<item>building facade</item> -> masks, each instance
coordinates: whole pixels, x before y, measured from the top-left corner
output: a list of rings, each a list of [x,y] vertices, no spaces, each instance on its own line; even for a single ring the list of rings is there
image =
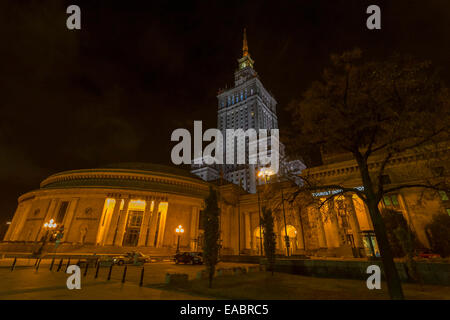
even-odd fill
[[[21,244],[26,251],[39,244],[47,231],[44,225],[52,219],[59,227],[65,227],[61,245],[69,251],[80,247],[85,252],[113,252],[134,249],[153,254],[174,253],[177,242],[176,226],[182,225],[185,232],[180,237],[181,250],[201,250],[203,228],[201,222],[202,209],[210,187],[218,192],[220,215],[220,233],[221,253],[232,255],[240,254],[256,255],[261,254],[263,231],[260,227],[261,207],[273,209],[277,254],[303,254],[319,256],[358,257],[379,254],[369,213],[363,201],[353,194],[338,195],[321,207],[319,199],[324,200],[336,190],[322,190],[308,195],[308,199],[292,197],[299,187],[286,181],[269,183],[258,186],[258,193],[250,193],[234,183],[218,184],[207,182],[188,172],[175,168],[145,164],[134,164],[109,168],[69,171],[53,175],[43,181],[38,189],[22,195],[18,200],[18,206],[1,247]],[[390,208],[402,214],[424,247],[430,246],[426,232],[426,226],[435,214],[450,214],[450,195],[430,189],[408,188],[384,196],[379,208]],[[450,149],[446,147],[431,153],[426,158],[423,153],[413,151],[394,157],[386,167],[387,183],[393,186],[430,181],[438,170],[441,178],[448,177],[449,168],[448,157]],[[361,188],[361,181],[356,163],[344,157],[328,161],[323,165],[305,170],[302,175],[326,185],[339,184],[345,187]],[[375,157],[370,164],[371,170],[376,170],[379,160]]]

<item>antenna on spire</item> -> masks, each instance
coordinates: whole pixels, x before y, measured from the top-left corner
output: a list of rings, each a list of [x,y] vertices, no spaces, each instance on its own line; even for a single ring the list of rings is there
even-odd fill
[[[246,32],[246,28],[244,28],[243,39],[243,57],[248,56],[248,46]]]

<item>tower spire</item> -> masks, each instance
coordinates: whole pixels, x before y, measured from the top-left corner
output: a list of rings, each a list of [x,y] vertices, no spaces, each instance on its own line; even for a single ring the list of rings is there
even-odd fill
[[[243,57],[249,56],[248,55],[248,46],[246,32],[246,28],[244,28],[243,37]]]

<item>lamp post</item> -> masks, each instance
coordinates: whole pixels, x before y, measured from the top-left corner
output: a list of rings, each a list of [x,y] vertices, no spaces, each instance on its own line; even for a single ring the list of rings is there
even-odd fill
[[[57,225],[54,221],[54,219],[50,219],[50,221],[45,223],[44,224],[44,228],[46,231],[42,244],[38,251],[38,254],[41,254],[44,247],[46,243],[48,236],[50,232],[56,229]]]
[[[260,193],[258,189],[257,188],[258,202],[259,214],[259,218],[260,242],[260,253],[262,257],[262,229],[261,212],[260,197]],[[264,178],[264,182],[267,183],[268,177],[269,177],[275,173],[269,168],[262,168],[258,171],[257,175],[258,177],[262,177]]]
[[[177,242],[177,249],[176,251],[178,254],[179,250],[180,238],[183,233],[184,233],[184,229],[183,229],[182,225],[179,225],[176,229],[175,231],[178,237]]]
[[[287,231],[287,227],[285,211],[284,202],[284,196],[283,189],[281,189],[282,197],[282,205],[284,221],[285,231],[285,239],[286,251],[286,255],[289,256],[289,252],[290,246],[289,237]]]

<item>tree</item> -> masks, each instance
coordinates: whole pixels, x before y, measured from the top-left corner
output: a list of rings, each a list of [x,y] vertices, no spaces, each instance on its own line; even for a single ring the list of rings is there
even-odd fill
[[[204,235],[203,256],[206,267],[208,273],[209,283],[209,287],[212,288],[212,282],[215,272],[215,268],[218,262],[219,244],[219,221],[220,209],[218,208],[218,204],[217,195],[216,191],[211,188],[209,195],[205,200],[205,208],[202,215],[204,231]]]
[[[408,224],[402,213],[393,209],[384,209],[381,213],[386,230],[390,246],[394,257],[405,257],[406,261],[407,273],[410,278],[418,282],[422,285],[422,279],[417,269],[417,265],[414,259],[417,248],[422,247],[416,236]]]
[[[415,238],[413,234],[401,212],[391,209],[383,209],[381,213],[385,226],[390,246],[393,256],[398,258],[406,256],[411,249],[415,249],[415,245],[413,245],[409,242],[415,242]],[[412,241],[409,241],[409,237],[410,236]]]
[[[268,271],[270,271],[274,274],[275,257],[276,243],[276,237],[274,231],[274,221],[271,208],[270,210],[264,206],[262,209],[262,219],[261,221],[264,232],[264,247],[265,255],[267,259],[268,263]]]
[[[443,214],[434,215],[432,221],[426,226],[426,230],[430,241],[432,250],[437,253],[442,257],[446,257],[450,256],[450,216]]]
[[[292,134],[295,138],[288,147],[298,151],[305,146],[317,145],[326,153],[348,153],[356,162],[364,190],[358,190],[338,184],[325,185],[304,177],[304,190],[331,189],[340,190],[327,199],[346,193],[356,193],[367,205],[378,243],[389,292],[392,299],[403,299],[403,293],[399,277],[395,266],[384,223],[379,210],[378,205],[384,194],[404,188],[444,188],[446,184],[438,179],[429,179],[430,183],[422,184],[398,185],[390,187],[385,186],[385,170],[390,164],[393,157],[409,150],[415,150],[448,141],[450,102],[448,89],[441,80],[429,62],[418,62],[411,58],[397,55],[381,61],[365,61],[360,50],[356,49],[339,55],[331,55],[332,66],[324,71],[322,79],[313,83],[306,91],[301,100],[292,102],[289,107],[292,114],[293,126]]]

